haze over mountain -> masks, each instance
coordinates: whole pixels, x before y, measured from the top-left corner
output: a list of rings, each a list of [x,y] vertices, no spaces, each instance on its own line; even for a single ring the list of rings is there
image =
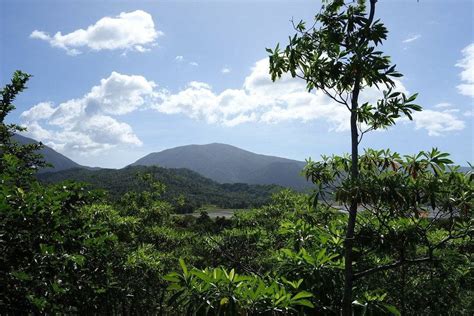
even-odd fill
[[[44,146],[39,152],[44,158],[44,160],[54,166],[52,167],[43,168],[39,170],[40,173],[49,172],[55,172],[75,168],[85,168],[82,166],[65,156],[59,153],[48,146]],[[25,144],[38,143],[36,140],[17,134],[15,134],[12,138],[20,144]]]
[[[217,143],[203,145],[190,145],[173,148],[158,152],[149,154],[133,163],[134,166],[139,165],[149,166],[156,165],[168,168],[187,168],[220,183],[274,184],[297,189],[303,189],[311,185],[299,174],[306,163],[303,162],[279,157],[257,154],[230,145]]]

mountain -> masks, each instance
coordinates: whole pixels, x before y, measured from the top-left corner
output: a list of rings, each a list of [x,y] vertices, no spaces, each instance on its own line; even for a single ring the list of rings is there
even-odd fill
[[[45,168],[39,170],[40,173],[47,172],[56,171],[60,171],[75,168],[82,168],[82,166],[70,159],[47,146],[45,146],[38,152],[43,156],[45,161],[54,166]],[[14,134],[12,138],[17,142],[22,145],[34,143],[37,143],[37,141],[27,137],[18,134]]]
[[[272,184],[290,187],[300,190],[311,186],[300,173],[305,164],[304,162],[284,158],[253,153],[230,145],[217,143],[204,145],[191,145],[178,147],[150,154],[136,161],[132,166],[139,166],[137,165],[149,166],[156,165],[167,168],[187,168],[220,183]]]
[[[283,188],[273,185],[252,185],[240,183],[236,184],[220,184],[188,169],[168,169],[155,166],[130,166],[122,169],[101,169],[97,170],[83,169],[71,169],[58,172],[39,173],[38,178],[41,182],[49,184],[57,183],[67,180],[71,180],[89,184],[90,188],[107,190],[112,201],[117,201],[127,192],[140,192],[147,188],[146,184],[139,178],[138,174],[152,174],[157,181],[164,184],[166,188],[162,198],[176,206],[179,198],[183,196],[188,209],[181,212],[187,212],[200,206],[210,204],[225,208],[241,208],[258,207],[269,202],[272,194]]]

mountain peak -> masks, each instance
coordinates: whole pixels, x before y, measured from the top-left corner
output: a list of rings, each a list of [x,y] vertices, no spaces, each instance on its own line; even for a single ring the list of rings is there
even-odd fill
[[[237,147],[232,145],[220,143],[209,143],[211,144],[191,145],[181,146],[149,154],[133,163],[134,166],[139,165],[149,166],[156,165],[168,168],[186,168],[197,172],[204,176],[221,183],[275,184],[299,189],[309,186],[304,178],[300,176],[301,169],[304,167],[304,162],[273,156],[257,154]]]
[[[196,172],[219,183],[275,184],[300,190],[311,186],[300,174],[305,164],[304,162],[274,156],[258,154],[227,144],[215,142],[207,144],[195,144],[176,147],[149,154],[129,166],[159,166],[167,168],[185,168]],[[52,164],[55,168],[44,168],[39,172],[53,172],[76,168],[88,168],[80,165],[63,155],[46,146],[40,151],[46,162]],[[33,139],[20,135],[13,135],[14,140],[21,144],[36,143]]]

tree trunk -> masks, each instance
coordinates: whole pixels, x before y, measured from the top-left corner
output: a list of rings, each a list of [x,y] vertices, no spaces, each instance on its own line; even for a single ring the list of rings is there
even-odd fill
[[[354,274],[352,265],[353,263],[353,243],[355,227],[357,215],[357,208],[358,204],[356,198],[353,198],[350,206],[348,222],[345,240],[345,278],[343,302],[342,311],[342,315],[347,316],[352,316],[352,293]],[[351,103],[351,140],[352,146],[351,157],[352,161],[351,172],[351,177],[353,181],[357,180],[359,174],[358,161],[358,140],[357,117],[358,100],[360,89],[360,80],[358,76],[353,92]]]
[[[354,279],[353,262],[353,248],[355,227],[357,218],[357,212],[358,202],[356,197],[352,197],[352,199],[349,210],[349,214],[344,246],[345,256],[345,280],[342,307],[342,316],[352,316],[352,306],[353,294],[352,292]],[[359,141],[358,137],[357,116],[359,94],[360,92],[361,76],[360,69],[356,69],[356,73],[351,100],[351,116],[350,120],[351,132],[351,178],[354,183],[356,182],[359,176],[358,155],[358,145]],[[370,12],[366,28],[369,28],[373,21],[375,10],[375,5],[378,0],[370,0]],[[364,45],[369,41],[365,38],[361,44]]]

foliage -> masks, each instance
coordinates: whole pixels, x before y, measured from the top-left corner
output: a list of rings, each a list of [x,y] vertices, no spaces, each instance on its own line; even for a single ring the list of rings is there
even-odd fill
[[[403,115],[412,120],[412,112],[421,110],[420,106],[412,103],[416,98],[417,94],[407,97],[404,93],[393,91],[397,83],[394,79],[402,76],[391,63],[390,57],[385,55],[377,49],[387,37],[388,30],[379,20],[373,21],[366,11],[366,1],[359,1],[352,4],[345,4],[344,0],[329,1],[315,17],[315,22],[311,27],[307,27],[305,22],[301,21],[294,27],[296,34],[289,38],[289,43],[284,50],[277,45],[275,49],[266,49],[270,56],[270,73],[274,81],[288,71],[292,77],[300,78],[306,81],[308,91],[315,89],[325,92],[333,100],[356,114],[358,124],[364,122],[365,126],[359,125],[359,129],[362,134],[370,130],[388,127],[395,124],[395,120]],[[351,103],[362,89],[373,86],[377,87],[384,86],[388,89],[383,92],[383,97],[374,104],[367,102],[353,109]],[[354,89],[358,91],[354,96]]]
[[[472,185],[474,176],[471,171],[465,173],[459,172],[459,168],[451,166],[452,162],[449,158],[449,154],[443,153],[436,149],[411,156],[401,156],[388,150],[369,150],[359,158],[359,176],[357,180],[346,177],[352,167],[352,162],[349,156],[323,156],[322,160],[318,162],[309,161],[305,169],[306,176],[318,186],[314,198],[331,199],[343,205],[349,205],[354,197],[361,206],[374,212],[378,210],[387,210],[386,216],[414,216],[419,217],[429,212],[432,217],[460,215],[466,218],[472,217],[473,201],[474,194]]]
[[[238,275],[234,269],[228,271],[222,268],[200,270],[195,268],[189,269],[181,259],[182,273],[171,272],[164,278],[170,282],[169,289],[175,293],[170,299],[170,304],[178,309],[178,313],[210,315],[244,315],[265,314],[272,315],[276,312],[286,314],[292,312],[303,311],[305,307],[314,307],[310,300],[313,295],[305,291],[300,291],[299,287],[303,280],[292,282],[285,279],[280,280],[274,277],[264,278],[254,275]]]
[[[32,309],[41,312],[77,311],[78,306],[76,302],[93,306],[98,304],[97,299],[105,288],[104,282],[108,277],[108,260],[112,260],[116,236],[103,224],[81,214],[80,208],[93,200],[94,196],[77,185],[43,188],[34,182],[26,192],[22,188],[2,185],[0,192],[2,207],[0,233],[1,248],[2,284],[6,284],[2,305],[12,306],[18,311]]]
[[[131,166],[119,170],[105,169],[98,170],[72,169],[59,172],[42,173],[37,175],[40,181],[46,184],[59,183],[66,180],[72,180],[90,184],[89,188],[106,190],[109,194],[110,199],[115,202],[121,199],[126,201],[125,196],[137,195],[144,191],[150,191],[150,179],[144,181],[143,174],[149,174],[156,181],[164,185],[166,190],[160,189],[161,193],[160,198],[172,204],[175,213],[190,213],[204,205],[215,205],[225,208],[245,208],[258,207],[268,203],[273,193],[283,189],[274,185],[224,184],[219,184],[187,169],[168,169],[159,167]]]
[[[26,176],[31,174],[40,167],[46,166],[42,158],[36,151],[42,148],[42,143],[37,144],[21,145],[17,143],[11,138],[14,134],[25,130],[26,129],[16,124],[8,124],[5,122],[6,116],[16,108],[12,103],[18,94],[26,89],[26,83],[32,75],[30,75],[20,71],[16,71],[13,75],[10,83],[0,90],[1,99],[0,102],[0,169],[5,173],[9,172],[12,177],[8,179],[13,183],[24,186],[28,184],[19,182]]]
[[[315,185],[315,192],[310,196],[270,186],[220,185],[184,170],[167,171],[160,168],[132,167],[117,171],[103,170],[96,179],[86,170],[73,170],[68,173],[44,175],[43,182],[38,182],[34,171],[43,164],[36,145],[21,146],[11,140],[12,135],[23,129],[15,124],[6,125],[5,119],[17,94],[24,90],[29,75],[16,71],[11,82],[2,90],[0,136],[0,314],[134,314],[203,315],[306,314],[339,315],[343,298],[347,298],[347,270],[351,271],[350,302],[354,315],[470,315],[474,314],[473,172],[461,172],[449,159],[449,155],[436,149],[411,156],[402,156],[387,150],[368,150],[362,155],[324,157],[320,162],[309,161],[304,173]],[[275,79],[285,72],[307,80],[309,90],[319,89],[348,106],[362,137],[365,126],[369,130],[389,127],[399,117],[421,109],[413,103],[416,96],[406,96],[392,90],[398,74],[387,57],[374,49],[385,39],[387,31],[379,21],[373,21],[373,11],[366,17],[364,1],[346,5],[340,0],[328,1],[316,20],[320,27],[305,28],[303,23],[295,26],[298,32],[284,51],[271,51],[271,71]],[[212,219],[203,211],[199,217],[172,215],[177,210],[186,210],[207,203],[258,208],[237,213],[232,219]],[[376,105],[348,103],[347,95],[370,85],[386,85],[387,91]],[[66,175],[118,193],[111,200],[89,186],[75,182],[54,183]],[[352,258],[346,261],[349,248]]]

